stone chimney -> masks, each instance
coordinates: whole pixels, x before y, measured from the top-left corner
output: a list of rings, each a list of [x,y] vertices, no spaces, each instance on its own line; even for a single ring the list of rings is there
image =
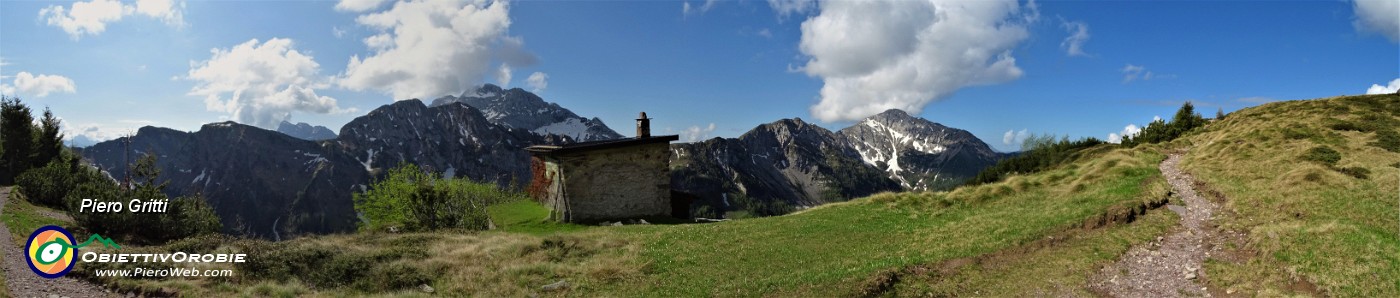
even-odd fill
[[[646,138],[650,137],[650,133],[649,120],[645,112],[641,112],[637,120],[636,135],[637,138]]]

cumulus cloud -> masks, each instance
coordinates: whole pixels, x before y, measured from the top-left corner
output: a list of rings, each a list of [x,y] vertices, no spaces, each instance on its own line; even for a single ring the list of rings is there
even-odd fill
[[[1127,124],[1120,132],[1116,133],[1109,133],[1107,142],[1112,143],[1121,143],[1124,138],[1132,137],[1141,132],[1140,128],[1134,124]],[[1156,119],[1160,119],[1160,117],[1154,117],[1154,122]]]
[[[538,93],[543,91],[547,88],[548,84],[548,75],[542,72],[534,72],[527,78],[526,83],[528,86],[532,88],[532,92]]]
[[[926,1],[831,1],[820,4],[820,13],[803,22],[799,49],[811,59],[799,69],[809,75],[824,80],[819,102],[810,108],[810,112],[821,121],[857,120],[890,109],[900,109],[916,114],[926,105],[950,95],[963,87],[1001,83],[1020,78],[1022,73],[1011,53],[1012,49],[1028,37],[1025,21],[1032,17],[1014,0],[988,1],[931,0]]]
[[[1025,139],[1029,137],[1029,133],[1027,129],[1023,129],[1019,131],[1015,131],[1014,129],[1006,132],[1003,137],[1003,144],[1010,146],[1018,146],[1023,143]]]
[[[324,113],[349,112],[339,108],[336,99],[316,94],[316,90],[328,87],[328,78],[319,76],[319,65],[313,58],[294,49],[293,41],[289,39],[276,38],[260,43],[256,38],[227,49],[211,49],[212,56],[208,61],[190,61],[191,68],[184,78],[198,82],[188,94],[204,96],[207,110],[228,113],[236,121],[265,128],[275,128],[280,122],[289,118],[292,112]]]
[[[508,2],[483,2],[461,3],[445,1],[412,1],[397,3],[387,10],[358,16],[356,22],[379,32],[362,40],[373,53],[366,57],[352,56],[345,71],[335,82],[340,86],[354,91],[375,90],[389,94],[397,99],[426,98],[459,93],[477,85],[489,76],[508,81],[509,77],[501,75],[499,70],[514,67],[527,67],[537,62],[535,57],[523,49],[523,39],[506,35],[510,22]]]
[[[180,27],[184,27],[183,13],[185,6],[185,2],[172,0],[138,0],[135,6],[135,12],[150,17],[159,19],[169,25]]]
[[[39,11],[39,17],[45,20],[48,25],[61,28],[75,40],[79,39],[83,34],[96,35],[105,31],[107,24],[119,21],[125,17],[135,14],[154,18],[176,27],[183,27],[184,23],[183,16],[185,5],[184,1],[170,0],[139,0],[134,4],[124,4],[117,0],[93,0],[85,2],[75,2],[69,8],[61,5],[51,5]]]
[[[513,71],[509,64],[502,63],[498,68],[496,73],[496,77],[500,86],[509,86],[511,80],[513,75]]]
[[[688,142],[696,142],[710,138],[711,134],[715,131],[716,127],[715,123],[709,123],[708,126],[703,128],[697,125],[694,125],[680,132],[681,138]]]
[[[335,5],[335,9],[340,11],[363,12],[377,8],[388,0],[341,0]]]
[[[778,14],[780,19],[784,19],[794,14],[801,14],[806,13],[818,7],[816,0],[767,0],[768,3],[773,10]]]
[[[1353,24],[1359,30],[1370,30],[1381,34],[1385,36],[1393,42],[1400,42],[1400,1],[1390,0],[1355,0],[1353,3],[1356,19]]]
[[[22,71],[14,76],[13,84],[0,84],[0,94],[11,95],[25,94],[32,95],[36,97],[45,97],[53,93],[76,93],[76,85],[72,79],[58,75],[51,75],[41,74],[37,75]]]
[[[1083,49],[1083,44],[1091,38],[1088,32],[1088,26],[1086,23],[1077,21],[1065,21],[1061,19],[1061,27],[1071,34],[1062,41],[1061,46],[1066,52],[1067,56],[1089,56]]]
[[[1366,94],[1387,94],[1396,93],[1400,88],[1400,78],[1391,81],[1388,85],[1384,86],[1377,84],[1373,84],[1366,92]]]

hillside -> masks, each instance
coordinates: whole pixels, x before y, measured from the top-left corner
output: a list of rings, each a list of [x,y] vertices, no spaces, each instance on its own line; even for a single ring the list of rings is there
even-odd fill
[[[1204,131],[1182,140],[1179,145],[1194,147],[1187,155],[1185,167],[1215,190],[1216,199],[1224,202],[1225,214],[1218,215],[1220,228],[1244,235],[1233,240],[1233,257],[1215,258],[1206,266],[1213,285],[1241,292],[1258,292],[1270,296],[1309,286],[1329,295],[1341,296],[1400,297],[1400,205],[1400,130],[1400,95],[1388,94],[1271,103],[1230,113],[1224,120],[1208,125]]]
[[[1183,157],[1185,170],[1196,175],[1195,192],[1221,206],[1199,238],[1208,254],[1198,276],[1187,277],[1211,294],[1389,296],[1400,294],[1400,258],[1396,233],[1400,161],[1395,135],[1400,114],[1400,96],[1386,95],[1280,102],[1238,111],[1169,143],[1126,148],[1106,143],[1085,150],[1067,164],[1001,181],[943,192],[882,193],[847,202],[823,205],[790,215],[705,224],[590,227],[547,223],[544,209],[531,202],[513,202],[491,209],[497,230],[473,233],[362,233],[299,238],[274,245],[262,241],[199,237],[168,245],[249,252],[258,263],[234,267],[249,275],[241,280],[195,279],[177,281],[99,280],[120,289],[159,293],[171,290],[190,295],[301,295],[420,294],[427,288],[444,295],[525,296],[615,295],[620,296],[950,296],[1098,295],[1099,272],[1133,249],[1152,248],[1165,236],[1181,234],[1176,213],[1159,206],[1182,204],[1157,168],[1167,152]],[[264,269],[265,264],[286,264],[315,274],[285,275]]]

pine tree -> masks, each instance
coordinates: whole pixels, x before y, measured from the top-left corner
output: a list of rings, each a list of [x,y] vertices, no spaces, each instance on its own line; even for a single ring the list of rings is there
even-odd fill
[[[9,185],[13,183],[16,176],[32,166],[34,133],[33,120],[30,108],[21,102],[20,98],[0,98],[0,135],[5,141],[3,155],[0,155],[0,185]]]
[[[60,131],[61,127],[60,122],[46,106],[38,130],[39,136],[36,141],[35,158],[32,165],[37,166],[41,166],[46,165],[59,156],[62,150],[63,136]]]
[[[1224,118],[1225,117],[1225,113],[1223,113],[1223,108],[1218,108],[1217,113],[1214,119],[1216,120],[1220,120]]]

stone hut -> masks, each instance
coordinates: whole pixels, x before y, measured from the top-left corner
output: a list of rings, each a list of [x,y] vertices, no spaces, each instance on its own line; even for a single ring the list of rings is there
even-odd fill
[[[649,119],[643,111],[637,120],[637,136],[633,138],[576,143],[563,145],[538,145],[525,148],[532,154],[531,163],[532,177],[529,193],[539,202],[551,210],[551,219],[564,222],[594,222],[625,219],[666,217],[673,214],[669,172],[670,142],[680,139],[677,135],[650,136]]]

